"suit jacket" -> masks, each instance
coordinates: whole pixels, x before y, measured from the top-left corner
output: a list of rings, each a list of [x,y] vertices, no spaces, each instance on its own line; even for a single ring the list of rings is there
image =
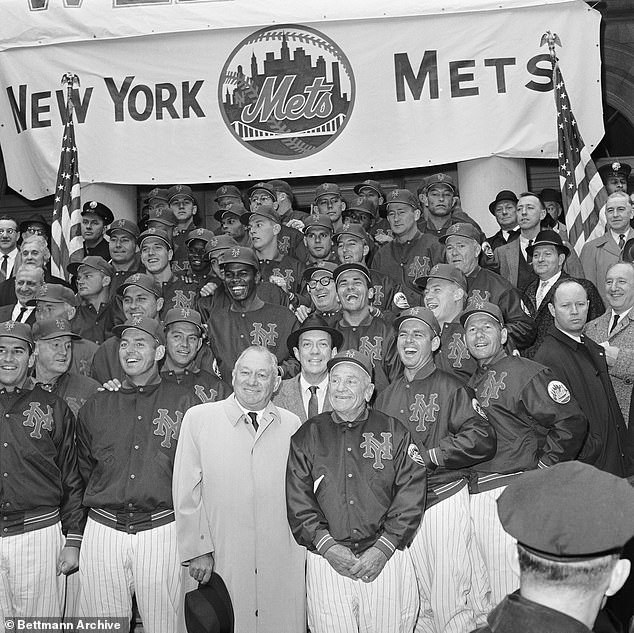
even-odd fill
[[[620,321],[612,333],[608,335],[612,315],[611,310],[607,310],[603,315],[587,324],[584,333],[599,344],[606,341],[612,346],[618,347],[619,351],[615,364],[608,367],[609,372],[620,407],[624,418],[628,420],[630,403],[634,381],[634,309],[630,312],[627,318]]]
[[[500,265],[500,274],[508,280],[513,286],[517,287],[519,275],[520,239],[518,238],[499,248],[495,252],[498,258]],[[564,263],[563,270],[571,276],[577,278],[586,278],[583,267],[578,257],[569,243],[564,242],[570,250],[570,254],[566,259]]]
[[[12,320],[12,313],[14,308],[16,304],[1,306],[0,309],[0,323]],[[35,315],[35,309],[33,309],[29,315],[26,321],[27,325],[31,326],[36,322]]]
[[[501,228],[499,231],[490,237],[486,238],[490,245],[493,250],[494,250],[511,242],[516,240],[519,236],[519,229],[513,231],[510,235],[510,239],[508,241],[504,238]]]
[[[535,280],[529,284],[523,294],[522,298],[536,324],[537,330],[537,336],[533,344],[521,353],[531,359],[542,343],[550,327],[554,324],[554,320],[548,308],[548,303],[552,300],[555,285],[565,279],[573,279],[570,275],[562,271],[560,278],[547,292],[539,308],[537,308],[536,295],[540,280]],[[605,305],[595,286],[589,280],[576,278],[575,280],[585,288],[590,302],[587,319],[588,323],[605,313]]]
[[[286,409],[297,415],[302,423],[306,422],[307,418],[307,412],[302,398],[299,379],[300,375],[282,381],[279,389],[272,400],[273,404],[280,408]],[[326,393],[323,412],[332,410],[328,397],[328,393]]]
[[[609,230],[603,235],[588,242],[583,247],[581,253],[581,261],[585,273],[585,277],[594,283],[606,304],[607,304],[607,296],[605,288],[605,281],[607,270],[610,265],[619,261],[621,253],[619,246],[614,240]]]

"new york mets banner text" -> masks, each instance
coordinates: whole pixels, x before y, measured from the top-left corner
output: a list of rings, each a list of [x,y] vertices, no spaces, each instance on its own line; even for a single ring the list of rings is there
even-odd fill
[[[590,152],[603,136],[599,47],[599,15],[580,0],[553,4],[440,14],[396,16],[209,28],[110,37],[61,37],[46,42],[22,40],[14,46],[5,38],[0,55],[0,139],[10,186],[30,199],[53,192],[66,94],[59,80],[66,71],[78,74],[82,84],[73,93],[76,139],[82,161],[82,181],[141,184],[222,182],[387,170],[439,164],[490,156],[554,158],[557,154],[556,116],[548,50],[539,43],[546,29],[557,33],[563,45],[557,51],[579,127]],[[66,8],[70,20],[81,22],[82,2]],[[188,7],[157,3],[151,11],[187,11]],[[47,2],[37,14],[38,29],[44,29]],[[121,20],[116,0],[103,8]],[[133,6],[121,6],[127,20],[136,20]],[[59,20],[60,8],[51,17],[51,30]],[[25,15],[32,9],[34,0],[24,0]]]

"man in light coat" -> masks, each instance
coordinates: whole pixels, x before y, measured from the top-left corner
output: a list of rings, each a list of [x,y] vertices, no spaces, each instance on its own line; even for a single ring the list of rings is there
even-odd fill
[[[213,569],[225,580],[232,601],[235,618],[234,633],[300,633],[305,631],[305,549],[296,544],[287,523],[285,493],[285,471],[291,436],[300,426],[299,418],[285,409],[279,409],[269,401],[280,381],[276,358],[265,347],[251,346],[239,356],[232,373],[234,394],[222,401],[199,405],[188,411],[182,422],[174,471],[173,486],[179,553],[192,578],[202,584],[209,581]]]

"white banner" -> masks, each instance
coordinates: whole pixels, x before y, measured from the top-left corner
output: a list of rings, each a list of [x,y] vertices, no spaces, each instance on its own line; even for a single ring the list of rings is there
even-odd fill
[[[79,74],[81,85],[74,95],[76,131],[82,182],[148,184],[223,182],[389,170],[434,165],[489,156],[554,158],[557,152],[556,117],[547,47],[539,45],[546,29],[558,34],[563,47],[556,49],[579,127],[590,152],[603,136],[599,46],[599,15],[580,0],[496,10],[318,21],[187,31],[148,33],[118,38],[111,32],[95,40],[79,27],[82,12],[91,4],[91,21],[96,7],[140,28],[133,11],[165,12],[158,32],[182,26],[174,17],[180,9],[191,17],[192,7],[159,2],[151,7],[116,6],[125,0],[102,6],[96,2],[65,9],[72,17],[47,44],[27,43],[23,29],[15,46],[7,45],[0,53],[0,140],[10,186],[30,199],[53,193],[59,153],[65,90],[58,84],[64,71]],[[241,6],[239,1],[207,4],[215,10],[223,3],[231,16]],[[42,8],[32,37],[39,37],[47,11]],[[22,4],[43,3],[49,0],[22,0]],[[71,32],[82,41],[67,41]]]

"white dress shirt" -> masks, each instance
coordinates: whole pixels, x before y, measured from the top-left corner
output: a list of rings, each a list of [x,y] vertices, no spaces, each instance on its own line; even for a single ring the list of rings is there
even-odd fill
[[[303,374],[300,374],[299,384],[305,412],[308,412],[308,406],[311,394],[309,387],[312,386],[304,378]],[[324,380],[316,385],[318,388],[316,393],[318,401],[318,414],[323,412],[327,389],[328,383],[328,376]]]

